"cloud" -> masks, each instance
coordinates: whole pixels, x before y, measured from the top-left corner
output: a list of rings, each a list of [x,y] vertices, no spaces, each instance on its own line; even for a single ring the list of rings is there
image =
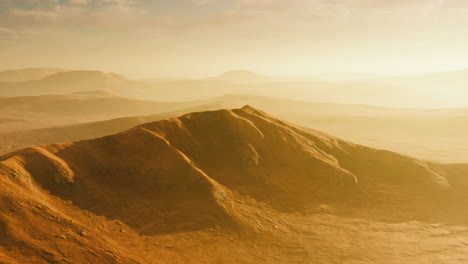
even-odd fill
[[[59,0],[0,0],[0,3],[20,3],[37,4],[44,4],[59,3]]]
[[[19,0],[27,4],[19,5],[11,0],[0,0],[7,5],[3,14],[0,18],[0,24],[11,27],[34,28],[45,26],[54,26],[66,28],[68,26],[74,27],[80,24],[85,25],[90,25],[95,23],[96,27],[104,25],[107,20],[113,23],[117,20],[123,21],[129,17],[135,17],[142,14],[143,10],[142,8],[135,6],[135,1],[131,0]]]
[[[11,3],[15,4],[22,3],[37,5],[46,4],[56,4],[65,5],[69,4],[74,5],[87,5],[91,4],[104,5],[130,5],[134,4],[136,0],[0,0],[0,3]]]
[[[93,2],[96,3],[100,4],[115,5],[131,5],[135,4],[135,1],[133,0],[87,0],[91,3]]]
[[[67,1],[71,4],[78,5],[84,5],[88,4],[92,2],[91,0],[69,0]]]
[[[216,30],[221,33],[232,30],[239,34],[277,34],[291,31],[304,34],[312,31],[318,34],[338,34],[333,32],[344,31],[345,29],[358,28],[362,31],[376,31],[396,30],[400,28],[430,27],[454,22],[456,17],[460,25],[452,25],[456,28],[467,26],[466,12],[461,7],[468,7],[468,1],[460,0],[394,0],[390,1],[376,0],[183,0],[173,0],[169,3],[162,0],[13,0],[0,0],[1,4],[7,3],[6,11],[0,18],[0,24],[5,27],[26,29],[43,28],[61,28],[66,31],[85,27],[94,31],[103,31],[113,28],[132,28],[136,31],[157,32],[165,32],[169,34],[191,34]],[[18,1],[29,4],[17,5]]]
[[[224,6],[230,7],[230,11],[234,10],[248,12],[260,11],[267,12],[291,13],[318,12],[331,12],[337,10],[345,10],[355,11],[363,13],[369,12],[386,13],[405,11],[409,11],[435,9],[434,11],[446,8],[464,8],[468,7],[468,1],[462,0],[393,0],[389,1],[379,0],[286,0],[197,0],[184,0],[185,2],[198,5],[207,5],[221,3],[225,4]]]
[[[185,2],[197,5],[205,5],[213,3],[218,2],[217,0],[185,0]]]

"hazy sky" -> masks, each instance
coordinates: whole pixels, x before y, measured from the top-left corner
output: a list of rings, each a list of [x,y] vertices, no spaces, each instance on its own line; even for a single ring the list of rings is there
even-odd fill
[[[166,0],[0,0],[0,69],[47,66],[74,69],[96,69],[121,73],[133,77],[166,76],[202,76],[216,74],[229,69],[248,69],[271,75],[304,75],[325,72],[410,73],[468,68],[468,1],[464,0]]]

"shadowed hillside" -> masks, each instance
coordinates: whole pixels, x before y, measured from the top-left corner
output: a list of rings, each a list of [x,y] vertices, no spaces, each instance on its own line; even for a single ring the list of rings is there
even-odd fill
[[[461,213],[465,208],[468,166],[430,163],[395,153],[356,145],[314,130],[304,129],[271,117],[251,106],[240,109],[192,113],[183,116],[145,124],[111,136],[72,143],[39,146],[0,156],[0,183],[1,207],[7,209],[0,212],[0,254],[11,263],[83,262],[104,263],[192,263],[215,262],[221,258],[226,263],[238,263],[239,259],[256,263],[292,263],[303,262],[332,263],[346,258],[340,252],[347,255],[350,260],[366,257],[362,263],[370,263],[377,256],[395,264],[396,257],[386,250],[386,244],[377,239],[364,241],[373,245],[374,250],[362,254],[358,248],[348,246],[346,241],[356,232],[384,232],[388,235],[407,229],[406,233],[392,242],[424,236],[430,232],[452,232],[453,227],[437,225],[433,223],[467,224],[468,216]],[[424,247],[406,245],[413,254],[441,254]],[[432,243],[438,247],[454,248],[451,238],[436,238]],[[325,228],[323,220],[339,232],[332,234]],[[312,256],[319,249],[333,254]],[[203,255],[209,245],[218,245]],[[24,222],[32,223],[22,228]]]

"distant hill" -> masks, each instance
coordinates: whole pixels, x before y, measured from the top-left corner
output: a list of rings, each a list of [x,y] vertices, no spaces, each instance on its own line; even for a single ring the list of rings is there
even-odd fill
[[[167,101],[186,101],[203,100],[228,94],[246,94],[259,96],[280,97],[285,99],[345,104],[362,104],[392,107],[419,108],[435,108],[464,107],[468,98],[465,87],[468,83],[465,72],[444,73],[424,76],[407,76],[387,78],[376,78],[334,82],[326,81],[302,81],[272,78],[247,71],[242,70],[227,72],[219,76],[197,80],[174,78],[153,80],[131,80],[117,74],[94,71],[72,71],[54,74],[39,80],[13,83],[9,82],[0,82],[0,96],[22,96],[56,94],[66,94],[85,91],[104,90],[116,95],[144,100]],[[452,87],[451,92],[447,93],[445,87]]]
[[[149,83],[157,83],[174,82],[187,81],[196,80],[192,78],[174,77],[162,77],[160,78],[152,78],[138,79],[138,81]]]
[[[36,96],[14,97],[0,97],[0,112],[16,113],[26,116],[29,114],[44,114],[60,116],[88,116],[97,115],[130,116],[138,114],[148,114],[179,109],[180,108],[200,104],[203,102],[165,102],[147,101],[115,96],[109,93],[100,92],[93,92],[75,93],[67,95],[50,95]]]
[[[122,76],[112,73],[107,73],[96,71],[67,71],[53,74],[39,80],[35,80],[31,81],[14,83],[0,83],[0,96],[26,96],[37,95],[60,94],[66,94],[79,92],[94,91],[101,90],[110,92],[121,95],[126,95],[130,94],[136,96],[141,95],[141,92],[139,88],[143,85],[135,81],[131,81]]]
[[[41,79],[54,74],[59,73],[67,71],[63,69],[49,68],[25,68],[27,69],[8,70],[0,71],[0,82],[22,82],[36,80]]]
[[[223,74],[205,79],[208,80],[213,80],[229,82],[262,82],[271,81],[274,79],[251,71],[245,70],[232,70],[230,71],[224,72]]]
[[[111,92],[103,91],[91,91],[89,92],[80,92],[64,95],[19,96],[15,97],[0,97],[0,115],[2,122],[0,129],[0,133],[8,131],[28,130],[38,128],[95,121],[127,116],[146,115],[170,111],[182,108],[190,107],[205,103],[204,101],[182,102],[162,102],[134,99],[118,96]]]

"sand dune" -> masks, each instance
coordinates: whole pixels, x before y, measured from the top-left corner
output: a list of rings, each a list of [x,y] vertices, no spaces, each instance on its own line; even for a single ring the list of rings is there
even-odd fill
[[[464,225],[468,220],[463,212],[467,184],[464,176],[468,171],[468,165],[444,165],[422,161],[398,154],[356,145],[314,130],[304,129],[273,118],[249,105],[240,109],[192,113],[179,117],[141,125],[124,132],[101,138],[73,143],[40,146],[14,152],[0,157],[0,201],[3,209],[0,213],[0,256],[12,263],[88,262],[95,263],[298,263],[330,263],[347,260],[351,263],[371,263],[378,256],[385,263],[397,263],[401,256],[386,249],[390,242],[402,247],[402,241],[435,234],[429,247],[405,244],[406,252],[417,254],[424,264],[444,257],[444,253],[432,249],[461,250],[453,239],[466,239],[465,231],[438,239],[437,234],[465,229],[431,224],[441,222]],[[365,240],[374,250],[365,252],[355,246],[363,243],[362,231],[371,234]],[[378,232],[385,232],[387,242],[378,239]],[[346,241],[354,236],[353,247]]]

